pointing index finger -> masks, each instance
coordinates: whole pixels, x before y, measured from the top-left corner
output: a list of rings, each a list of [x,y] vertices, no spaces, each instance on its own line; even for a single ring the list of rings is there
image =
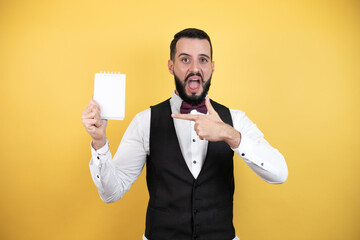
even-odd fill
[[[195,121],[198,119],[198,115],[184,114],[178,114],[172,113],[174,114],[171,114],[172,119],[173,118],[186,120]]]

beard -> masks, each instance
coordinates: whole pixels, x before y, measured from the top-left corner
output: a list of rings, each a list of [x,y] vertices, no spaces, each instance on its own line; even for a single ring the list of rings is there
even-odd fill
[[[200,104],[205,98],[210,88],[212,75],[209,77],[208,81],[204,82],[203,77],[198,73],[194,74],[194,73],[189,74],[185,79],[184,83],[182,83],[180,79],[177,77],[175,73],[174,72],[174,77],[175,81],[176,89],[183,101],[187,102],[193,106]],[[200,85],[201,83],[203,90],[200,95],[196,95],[195,93],[190,95],[187,94],[185,89],[189,78],[189,77],[193,76],[199,76],[201,79]]]

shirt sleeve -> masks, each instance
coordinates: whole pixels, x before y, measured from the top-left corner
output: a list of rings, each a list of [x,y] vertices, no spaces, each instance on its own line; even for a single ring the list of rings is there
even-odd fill
[[[235,153],[241,157],[245,162],[260,178],[269,183],[275,184],[284,183],[288,176],[288,169],[284,157],[278,150],[274,148],[264,139],[264,135],[250,119],[246,116],[244,112],[236,110],[230,110],[233,121],[234,128],[241,133],[241,142],[237,149],[233,149]]]
[[[127,129],[113,158],[109,148],[109,144],[107,140],[105,146],[100,149],[96,150],[91,146],[92,157],[89,164],[91,174],[92,178],[102,200],[107,203],[115,202],[121,198],[130,188],[140,174],[144,166],[146,159],[146,157],[149,153],[149,142],[150,120],[150,109],[148,109],[136,115]]]

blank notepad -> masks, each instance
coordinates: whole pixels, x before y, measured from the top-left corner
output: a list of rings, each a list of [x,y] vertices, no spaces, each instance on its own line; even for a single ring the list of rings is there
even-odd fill
[[[95,76],[94,90],[94,94],[93,99],[100,105],[101,111],[101,118],[104,119],[123,120],[125,116],[125,85],[126,75],[118,73],[112,74],[114,73],[96,73]]]

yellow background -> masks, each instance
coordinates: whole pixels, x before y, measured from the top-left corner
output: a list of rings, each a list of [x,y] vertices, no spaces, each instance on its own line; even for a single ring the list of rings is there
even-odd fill
[[[147,1],[143,0],[123,1],[4,1],[0,1],[0,132],[0,239],[140,239],[144,231],[145,214],[148,197],[143,173],[124,198],[113,204],[106,204],[101,201],[90,177],[88,166],[90,158],[90,139],[81,123],[81,113],[92,97],[94,73],[102,71],[119,71],[127,74],[126,111],[125,121],[110,121],[107,129],[113,155],[126,128],[136,113],[171,96],[174,87],[173,78],[168,72],[169,45],[175,32],[188,27],[198,27],[208,32],[213,41],[215,66],[210,96],[231,108],[243,110],[262,130],[267,140],[285,156],[289,169],[289,178],[284,185],[271,185],[264,182],[253,173],[240,158],[236,157],[236,184],[234,222],[240,240],[360,239],[360,189],[359,185],[360,155],[360,98],[360,2],[355,0],[323,1]]]

